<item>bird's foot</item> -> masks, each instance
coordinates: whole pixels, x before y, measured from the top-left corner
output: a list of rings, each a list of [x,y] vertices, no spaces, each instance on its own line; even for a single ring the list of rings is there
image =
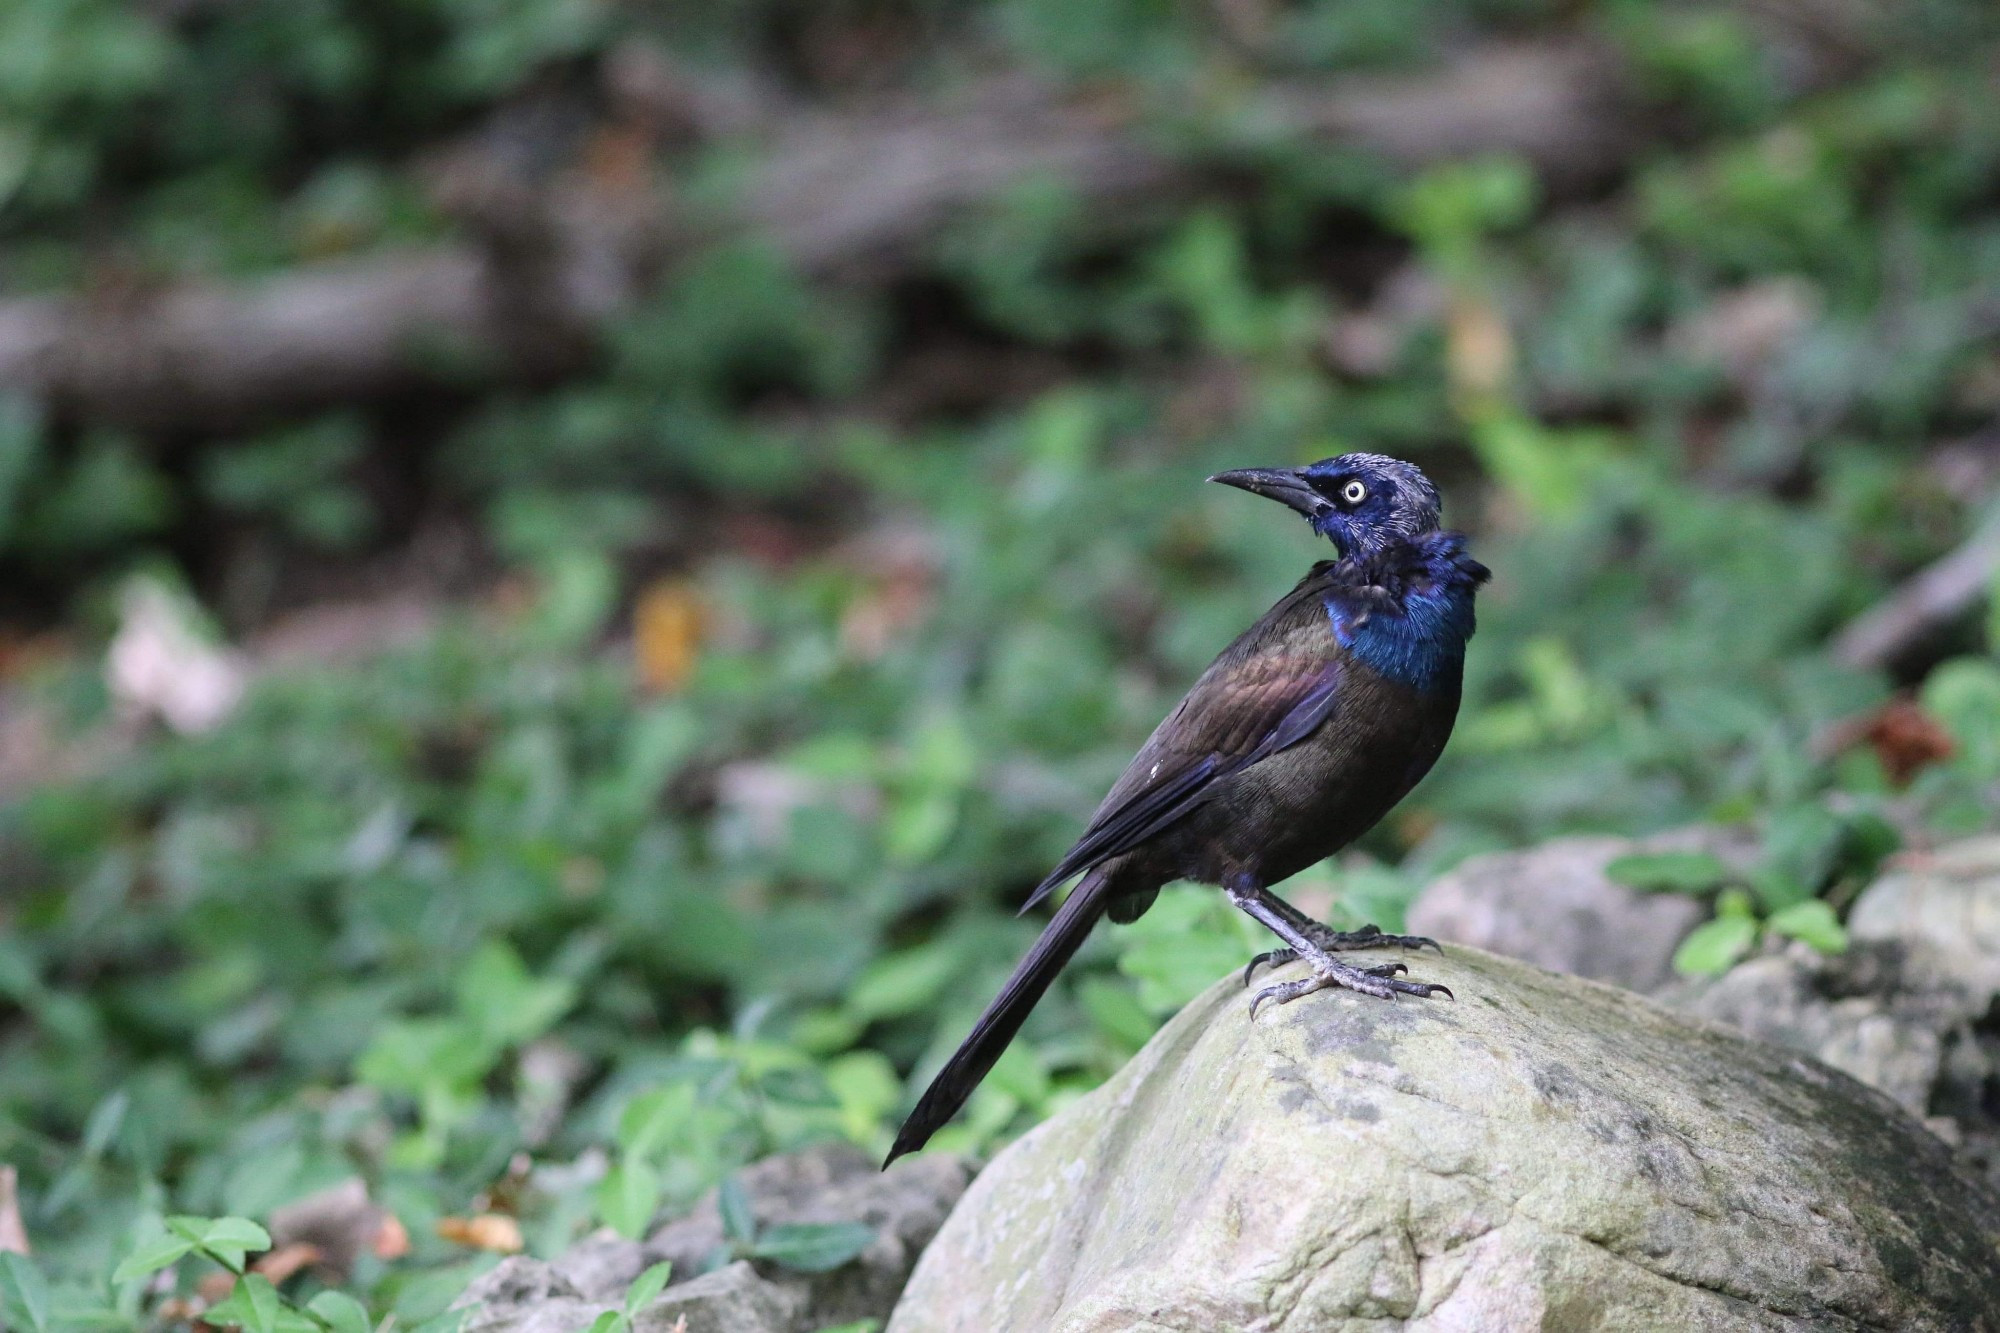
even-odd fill
[[[1329,952],[1378,947],[1399,947],[1413,950],[1428,947],[1442,953],[1441,945],[1431,937],[1387,934],[1371,923],[1353,931],[1339,931],[1314,921],[1301,929],[1310,942]]]
[[[1426,998],[1439,994],[1456,1000],[1449,988],[1439,984],[1400,980],[1400,975],[1408,971],[1406,964],[1395,962],[1370,968],[1359,968],[1338,962],[1326,954],[1303,954],[1291,949],[1281,949],[1258,957],[1250,966],[1269,959],[1279,966],[1303,957],[1312,968],[1312,974],[1299,980],[1266,987],[1256,993],[1249,1008],[1252,1020],[1266,999],[1283,1004],[1322,989],[1345,988],[1380,998],[1393,1000],[1403,993]]]
[[[1441,944],[1429,937],[1386,934],[1372,924],[1351,932],[1338,931],[1318,923],[1310,923],[1299,929],[1311,943],[1327,953],[1375,947],[1398,947],[1415,950],[1427,946],[1442,952]],[[1256,968],[1267,963],[1275,968],[1295,960],[1301,955],[1291,948],[1281,948],[1256,955],[1247,965],[1244,974],[1244,985],[1248,984]]]

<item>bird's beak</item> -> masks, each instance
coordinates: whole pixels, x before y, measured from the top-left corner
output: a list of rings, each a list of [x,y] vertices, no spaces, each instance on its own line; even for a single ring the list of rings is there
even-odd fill
[[[1267,468],[1250,468],[1223,472],[1211,476],[1206,480],[1235,487],[1285,504],[1310,520],[1329,507],[1329,502],[1322,496],[1296,470]]]

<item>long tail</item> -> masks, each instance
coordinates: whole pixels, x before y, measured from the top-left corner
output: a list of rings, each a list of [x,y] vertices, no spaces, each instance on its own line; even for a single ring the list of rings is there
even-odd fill
[[[1037,1002],[1083,942],[1108,903],[1108,877],[1102,869],[1092,869],[1067,898],[969,1034],[930,1085],[902,1127],[884,1163],[885,1168],[903,1154],[922,1148],[936,1130],[954,1116],[1010,1043]]]

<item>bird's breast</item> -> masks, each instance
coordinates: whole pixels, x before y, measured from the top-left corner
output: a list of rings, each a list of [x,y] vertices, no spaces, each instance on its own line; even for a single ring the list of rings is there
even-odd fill
[[[1424,693],[1457,681],[1473,626],[1471,593],[1446,589],[1406,595],[1398,606],[1355,613],[1330,598],[1324,603],[1336,639],[1351,657],[1387,681]]]

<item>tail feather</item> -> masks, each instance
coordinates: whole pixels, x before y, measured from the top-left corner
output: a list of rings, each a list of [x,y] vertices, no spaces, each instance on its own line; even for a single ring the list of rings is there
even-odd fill
[[[1014,1037],[1037,1002],[1078,949],[1107,905],[1109,880],[1103,869],[1092,870],[1067,898],[963,1042],[934,1079],[902,1127],[884,1163],[885,1168],[903,1154],[920,1149],[938,1129],[956,1114]]]

